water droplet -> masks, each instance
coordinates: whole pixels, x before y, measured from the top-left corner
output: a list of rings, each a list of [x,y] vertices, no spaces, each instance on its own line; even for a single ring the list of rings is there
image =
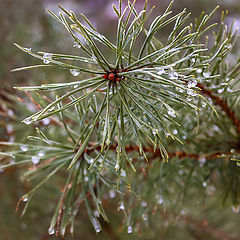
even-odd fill
[[[70,73],[74,76],[78,76],[80,74],[80,70],[76,69],[70,69]]]
[[[124,212],[125,208],[123,201],[122,203],[121,201],[119,208],[119,210],[123,210]]]
[[[170,136],[170,133],[165,133],[166,138],[167,137]]]
[[[170,72],[169,74],[169,78],[173,80],[178,78],[178,73],[173,71],[174,72]]]
[[[156,70],[158,75],[161,75],[165,73],[165,72],[164,68],[160,67],[157,67]]]
[[[45,126],[49,124],[50,123],[50,119],[48,118],[46,118],[42,120],[43,125],[45,125]]]
[[[224,91],[223,87],[222,89],[218,89],[217,91],[218,93],[222,93]]]
[[[73,47],[76,48],[81,48],[81,46],[78,42],[74,42]]]
[[[233,92],[233,90],[229,87],[227,87],[227,92]]]
[[[181,215],[185,215],[186,213],[186,211],[185,210],[181,210],[180,213]]]
[[[51,62],[52,58],[52,54],[50,53],[45,53],[44,52],[43,57],[42,59],[45,64],[49,64]]]
[[[235,149],[231,149],[230,151],[231,153],[235,153],[236,152]]]
[[[25,48],[27,47],[23,48],[27,51],[31,52],[32,50],[32,48]]]
[[[200,68],[199,67],[196,71],[196,73],[200,74],[200,72],[201,74],[203,70]]]
[[[193,97],[197,95],[196,92],[190,89],[188,89],[187,92],[188,95],[193,96]],[[188,101],[191,101],[191,99],[188,99]]]
[[[158,129],[153,129],[152,131],[153,135],[159,134],[158,133]]]
[[[130,234],[133,232],[132,228],[133,227],[129,225],[128,228],[127,232]]]
[[[94,210],[94,212],[93,212],[95,217],[99,217],[99,213],[98,210]]]
[[[122,169],[121,170],[121,175],[122,177],[126,177],[126,171]]]
[[[88,182],[89,178],[88,177],[84,177],[84,181],[87,182]]]
[[[42,157],[46,154],[42,151],[40,151],[38,154],[39,157]]]
[[[22,198],[23,203],[24,202],[27,202],[28,200],[27,194],[26,196],[25,194]]]
[[[206,107],[207,103],[206,102],[202,102],[201,106],[204,108]]]
[[[203,75],[206,79],[207,78],[211,75],[207,72],[204,72]]]
[[[183,175],[184,171],[183,170],[179,170],[178,173],[180,176]]]
[[[147,221],[148,220],[148,216],[147,213],[143,213],[142,216],[141,216],[143,221]]]
[[[188,88],[191,88],[196,86],[197,85],[197,81],[194,79],[188,82]]]
[[[9,109],[8,108],[7,113],[8,115],[13,117],[14,115],[14,114],[13,110]]]
[[[204,181],[202,184],[203,187],[207,187],[207,183]]]
[[[174,129],[173,132],[174,135],[177,135],[178,134],[178,130],[176,129]]]
[[[191,60],[192,63],[195,63],[196,61],[195,57],[194,59],[193,57]]]
[[[22,121],[22,122],[27,125],[31,124],[32,122],[32,118],[30,117],[25,119]]]
[[[66,230],[64,226],[61,230],[61,235],[64,236],[65,234],[65,230]]]
[[[113,190],[110,190],[109,193],[109,197],[111,198],[115,198],[116,194],[117,193]]]
[[[174,109],[170,108],[167,112],[169,116],[170,115],[172,117],[176,117],[176,113]]]
[[[94,228],[97,233],[99,233],[101,231],[101,227],[99,223],[96,218],[94,218],[92,219]]]
[[[118,161],[115,166],[115,170],[118,171],[120,167]]]
[[[48,234],[51,235],[53,235],[55,232],[54,228],[50,227],[48,230]]]
[[[239,213],[240,211],[240,206],[239,205],[237,206],[232,206],[232,211],[235,213]]]
[[[94,54],[93,56],[92,54],[91,59],[93,62],[97,62],[97,59]]]
[[[53,111],[55,108],[55,106],[52,106],[52,107],[47,110],[49,111]]]
[[[163,202],[163,197],[160,195],[158,195],[156,196],[157,202],[160,206]]]
[[[24,152],[28,151],[28,147],[23,145],[19,147],[21,148],[20,149]]]
[[[32,156],[31,160],[33,163],[35,165],[39,163],[40,159],[38,156]]]
[[[146,201],[142,201],[141,204],[142,207],[147,207],[147,202]]]
[[[206,158],[204,157],[200,157],[199,162],[199,166],[202,167],[203,167],[206,161]]]

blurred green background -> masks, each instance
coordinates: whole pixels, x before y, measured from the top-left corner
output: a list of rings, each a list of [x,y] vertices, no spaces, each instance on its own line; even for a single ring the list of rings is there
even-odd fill
[[[0,47],[0,140],[7,140],[12,141],[16,140],[23,141],[29,132],[33,131],[33,127],[21,125],[21,120],[25,117],[26,112],[23,113],[10,94],[23,98],[22,94],[12,89],[13,86],[33,85],[38,85],[42,83],[69,81],[73,78],[69,72],[39,69],[14,73],[10,73],[10,70],[16,67],[31,65],[39,62],[20,51],[12,44],[15,42],[26,47],[30,47],[37,50],[62,53],[76,53],[76,49],[73,48],[73,43],[63,26],[58,23],[47,14],[45,9],[48,8],[54,12],[58,12],[57,4],[72,10],[79,15],[82,12],[89,17],[95,27],[109,38],[114,40],[114,34],[116,30],[116,16],[112,10],[112,3],[118,1],[100,0],[80,0],[70,1],[44,0],[40,1],[32,0],[0,0],[0,27],[1,25],[0,38],[1,42]],[[57,199],[56,191],[53,187],[47,186],[38,193],[33,202],[26,215],[21,219],[18,213],[14,212],[19,199],[25,192],[31,188],[30,184],[22,181],[22,170],[14,168],[0,173],[0,240],[23,239],[32,240],[43,239],[50,239],[47,230]],[[176,0],[173,8],[175,12],[179,11],[186,7],[188,11],[192,12],[192,19],[200,14],[202,11],[209,12],[217,5],[222,6],[214,18],[218,21],[222,10],[229,9],[229,14],[227,18],[227,24],[230,24],[235,17],[236,19],[234,27],[240,27],[240,4],[239,0]],[[110,232],[106,231],[97,236],[88,222],[83,211],[83,216],[79,216],[79,226],[76,230],[75,239],[115,239]],[[160,0],[157,1],[149,0],[149,6],[156,5],[155,11],[155,15],[163,12],[170,1]],[[109,211],[111,215],[112,225],[117,231],[119,221],[122,216],[115,215]],[[239,221],[239,216],[233,214],[231,220],[233,222]],[[121,239],[138,239],[131,236],[127,236],[123,233]],[[145,1],[141,0],[137,0],[137,7],[141,8]],[[157,239],[155,234],[148,234],[149,237],[143,239]],[[164,38],[169,32],[160,32],[160,37]],[[169,239],[174,239],[170,234],[171,228],[163,231],[169,231]],[[70,235],[64,239],[71,239]],[[179,236],[175,239],[184,239]]]

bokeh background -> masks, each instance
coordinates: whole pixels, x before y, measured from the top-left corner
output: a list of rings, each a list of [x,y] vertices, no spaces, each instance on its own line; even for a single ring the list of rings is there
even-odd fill
[[[63,26],[58,23],[47,14],[45,9],[48,8],[57,14],[58,10],[57,5],[58,4],[79,14],[82,12],[89,17],[95,28],[110,39],[114,40],[116,28],[116,16],[112,10],[112,3],[118,1],[104,0],[64,0],[60,1],[54,0],[0,0],[0,27],[1,25],[0,38],[1,42],[0,47],[0,140],[17,141],[25,141],[26,136],[34,129],[29,126],[22,126],[21,121],[25,116],[26,112],[21,111],[21,104],[17,104],[11,95],[22,97],[21,93],[16,91],[11,87],[16,86],[66,81],[72,81],[72,77],[69,72],[39,69],[35,70],[12,73],[9,71],[16,67],[31,65],[39,62],[21,51],[12,44],[15,42],[27,47],[48,52],[71,53],[76,53],[76,49],[73,48],[73,43]],[[19,199],[25,192],[31,188],[31,184],[21,181],[23,170],[14,168],[0,173],[0,240],[23,239],[32,240],[43,239],[50,239],[47,230],[57,199],[54,189],[43,189],[36,196],[26,215],[21,219],[18,213],[15,213],[16,205]],[[221,10],[230,10],[226,22],[230,25],[234,18],[236,19],[234,28],[240,27],[240,0],[176,0],[173,9],[175,13],[186,7],[188,11],[192,12],[191,19],[200,15],[202,11],[209,12],[217,5],[220,5],[220,9],[214,17],[213,21],[219,21]],[[84,211],[79,218],[79,223],[74,239],[107,239],[115,239],[110,233],[103,233],[97,236],[90,225],[86,220]],[[156,5],[155,14],[159,14],[164,11],[169,2],[168,0],[148,0],[149,6]],[[227,222],[232,222],[232,229],[237,231],[236,227],[239,222],[239,214],[225,215],[232,218]],[[110,213],[113,226],[117,229],[120,216]],[[145,1],[141,0],[136,0],[137,7],[141,8]],[[167,30],[159,34],[159,37],[164,38],[168,34]],[[133,239],[123,233],[120,239]],[[156,239],[156,235],[152,234],[148,234],[149,238],[143,239]],[[237,49],[233,57],[239,55],[239,50]],[[163,230],[171,232],[171,228]],[[65,239],[72,239],[68,235]],[[179,238],[174,239],[182,239],[179,234]],[[198,239],[193,237],[191,239]]]

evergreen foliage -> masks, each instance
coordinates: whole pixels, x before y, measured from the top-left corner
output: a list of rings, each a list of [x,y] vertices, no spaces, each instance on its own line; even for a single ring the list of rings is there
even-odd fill
[[[22,122],[28,124],[50,121],[49,127],[36,127],[36,136],[28,136],[29,143],[0,142],[4,150],[1,154],[1,169],[22,165],[29,167],[23,177],[36,183],[35,187],[20,199],[19,206],[24,205],[22,215],[25,213],[35,193],[53,177],[61,178],[59,190],[60,197],[49,227],[49,234],[64,235],[67,227],[73,235],[76,218],[80,210],[80,205],[84,202],[90,220],[96,232],[100,232],[103,220],[110,221],[105,212],[107,205],[114,197],[118,199],[118,209],[124,213],[123,229],[130,233],[139,231],[145,222],[153,222],[157,211],[162,217],[167,209],[172,209],[177,217],[181,216],[187,221],[183,211],[183,205],[191,200],[191,195],[199,196],[214,195],[216,187],[223,190],[219,196],[223,204],[230,204],[239,212],[240,196],[239,180],[240,147],[239,92],[240,59],[235,63],[229,63],[228,58],[238,38],[232,27],[228,29],[223,22],[227,13],[223,11],[219,26],[208,22],[218,7],[209,14],[202,13],[193,23],[187,23],[190,15],[185,10],[173,16],[171,9],[173,1],[164,12],[149,23],[153,9],[148,10],[146,1],[142,11],[138,12],[135,8],[135,1],[123,7],[120,0],[118,7],[113,4],[113,9],[119,19],[116,34],[116,42],[112,43],[95,29],[87,17],[82,14],[80,21],[74,13],[59,6],[61,12],[57,15],[49,10],[49,14],[66,28],[73,40],[73,45],[80,54],[75,56],[66,54],[39,52],[15,44],[18,48],[44,62],[38,65],[17,68],[12,71],[28,70],[39,68],[59,68],[70,72],[78,80],[73,82],[46,84],[39,86],[15,87],[19,90],[26,91],[38,110]],[[169,26],[173,28],[166,42],[159,41],[157,34]],[[104,56],[102,49],[108,49],[108,56]]]

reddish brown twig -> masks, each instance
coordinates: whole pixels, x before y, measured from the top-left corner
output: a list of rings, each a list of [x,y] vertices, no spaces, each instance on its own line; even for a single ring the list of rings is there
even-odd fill
[[[202,93],[208,96],[214,101],[216,105],[220,106],[221,108],[228,116],[232,121],[234,125],[235,125],[238,132],[240,135],[240,121],[236,116],[234,111],[230,109],[230,108],[225,100],[224,100],[218,96],[214,95],[211,90],[207,90],[200,82],[199,84],[198,82],[197,87],[201,89]]]
[[[169,158],[178,157],[179,159],[188,158],[199,160],[204,157],[207,160],[212,160],[221,157],[229,156],[232,155],[232,152],[228,151],[217,152],[207,155],[203,155],[192,153],[188,153],[184,151],[177,151],[175,152],[168,152]],[[143,147],[144,152],[152,154],[150,159],[153,159],[161,156],[160,150],[158,148],[154,153],[154,149],[151,147]],[[94,151],[94,149],[99,151],[101,150],[101,146],[97,145],[96,147],[95,144],[96,143],[91,142],[90,141],[88,149],[87,148],[85,152],[90,153],[93,151]],[[133,152],[137,152],[139,151],[139,147],[137,146],[132,146],[130,145],[125,147],[125,151],[128,153]],[[117,146],[118,145],[111,145],[110,148],[112,150],[116,150]],[[235,150],[235,152],[240,154],[240,150]]]

